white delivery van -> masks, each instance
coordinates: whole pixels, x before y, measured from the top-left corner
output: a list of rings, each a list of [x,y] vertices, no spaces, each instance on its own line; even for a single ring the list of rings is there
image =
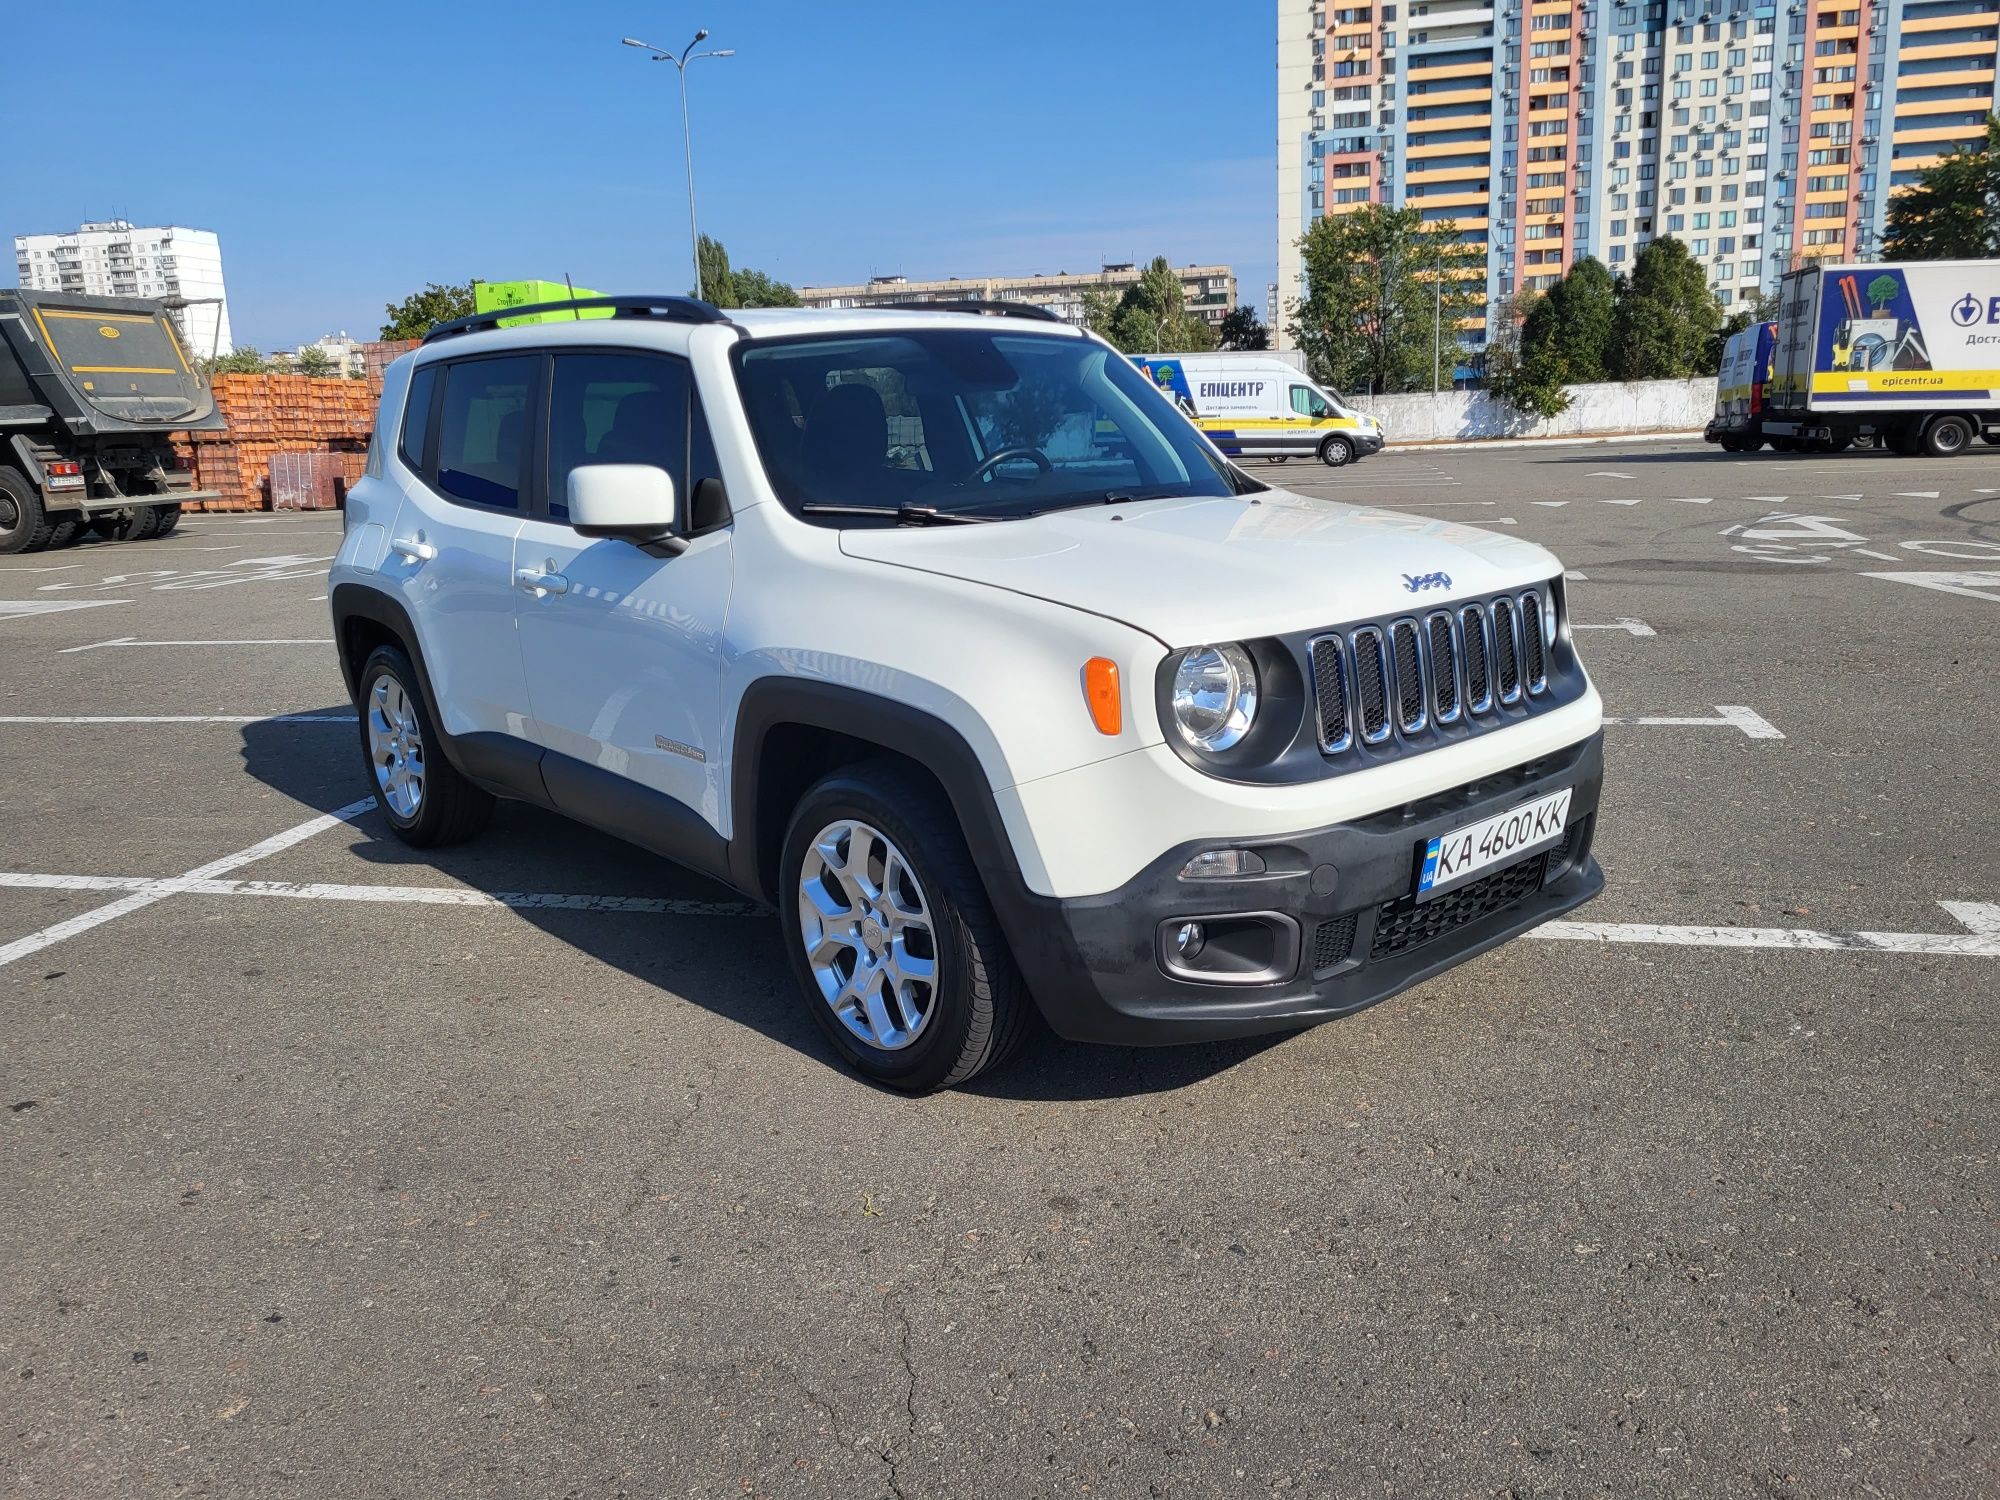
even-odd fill
[[[1296,456],[1316,456],[1336,468],[1381,451],[1386,440],[1378,420],[1356,411],[1276,355],[1260,357],[1245,353],[1134,355],[1133,360],[1190,415],[1195,424],[1227,457],[1281,460]]]

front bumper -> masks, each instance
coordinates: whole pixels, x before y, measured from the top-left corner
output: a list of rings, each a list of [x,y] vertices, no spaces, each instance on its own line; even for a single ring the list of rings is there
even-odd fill
[[[1385,446],[1385,436],[1379,431],[1369,432],[1365,431],[1352,434],[1355,440],[1357,456],[1371,456],[1382,451]]]
[[[1078,900],[1047,897],[1017,888],[999,896],[1017,962],[1052,1029],[1073,1040],[1128,1044],[1166,1044],[1245,1036],[1314,1024],[1365,1008],[1582,904],[1601,890],[1604,877],[1590,853],[1603,775],[1601,732],[1560,751],[1412,804],[1330,827],[1250,840],[1201,840],[1169,850],[1116,891]],[[1573,788],[1565,841],[1418,905],[1411,896],[1426,840],[1565,787]],[[1263,983],[1223,984],[1179,978],[1167,971],[1160,933],[1173,923],[1253,913],[1292,925],[1295,936],[1285,970]],[[1271,874],[1236,880],[1183,881],[1179,873],[1191,856],[1205,849],[1251,847],[1264,851]]]

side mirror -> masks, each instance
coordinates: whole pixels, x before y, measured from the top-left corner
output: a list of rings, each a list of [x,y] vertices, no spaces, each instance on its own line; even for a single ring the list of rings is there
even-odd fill
[[[570,471],[567,497],[570,525],[581,536],[624,540],[639,546],[664,545],[675,551],[684,550],[685,542],[673,534],[677,519],[675,486],[666,471],[651,465],[627,464],[586,465]]]

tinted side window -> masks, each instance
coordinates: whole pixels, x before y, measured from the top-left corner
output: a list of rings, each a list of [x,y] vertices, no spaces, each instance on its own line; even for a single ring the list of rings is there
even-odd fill
[[[436,487],[451,498],[498,509],[518,509],[527,428],[526,416],[540,361],[538,355],[460,361],[446,366],[445,387],[439,416]]]
[[[399,452],[402,462],[413,471],[423,473],[428,431],[439,366],[427,365],[413,372],[405,404]]]
[[[689,371],[681,360],[660,355],[583,352],[555,356],[549,415],[548,505],[552,518],[567,518],[568,478],[573,469],[594,464],[646,464],[667,471],[685,505],[688,440]]]

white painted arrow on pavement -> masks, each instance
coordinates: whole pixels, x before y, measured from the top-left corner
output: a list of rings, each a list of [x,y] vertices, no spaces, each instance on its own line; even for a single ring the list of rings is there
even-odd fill
[[[2000,603],[2000,570],[1946,572],[1879,572],[1862,575],[1868,577],[1902,582],[1937,591]]]
[[[1860,951],[1970,957],[2000,957],[2000,904],[1940,900],[1938,905],[1969,930],[1965,933],[1826,932],[1807,929],[1660,925],[1640,923],[1550,922],[1532,930],[1525,936],[1538,939],[1661,944],[1704,947]]]
[[[1685,727],[1692,726],[1726,726],[1740,729],[1748,738],[1783,740],[1784,734],[1749,707],[1737,705],[1716,706],[1717,717],[1639,716],[1605,716],[1603,722],[1608,725]]]

